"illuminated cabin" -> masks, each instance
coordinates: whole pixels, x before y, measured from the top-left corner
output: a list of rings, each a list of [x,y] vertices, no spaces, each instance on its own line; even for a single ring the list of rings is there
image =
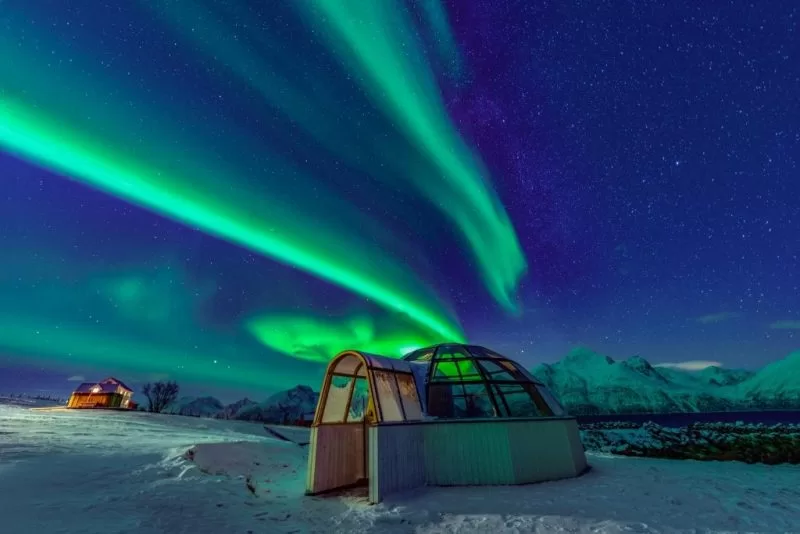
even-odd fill
[[[131,401],[133,390],[120,381],[112,377],[110,377],[96,383],[82,383],[70,396],[67,406],[69,408],[134,408],[136,404]]]
[[[378,503],[389,493],[410,490],[421,486],[498,485],[523,484],[574,477],[583,473],[588,467],[575,418],[569,416],[550,390],[520,365],[486,348],[474,345],[443,344],[414,351],[401,360],[351,350],[340,353],[328,365],[312,426],[306,493],[312,495],[362,484],[369,485],[369,502]]]

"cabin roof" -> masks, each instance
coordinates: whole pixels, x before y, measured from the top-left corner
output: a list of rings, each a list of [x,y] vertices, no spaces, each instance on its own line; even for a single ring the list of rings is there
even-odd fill
[[[100,382],[100,384],[109,383],[115,383],[122,387],[124,389],[128,391],[133,392],[133,389],[129,387],[124,383],[120,380],[113,377],[109,377]]]
[[[119,386],[128,391],[133,392],[133,390],[120,381],[112,377],[110,377],[98,382],[86,382],[81,384],[75,389],[74,393],[92,393],[92,389],[99,386],[102,390],[98,393],[111,393],[115,392],[118,386]]]

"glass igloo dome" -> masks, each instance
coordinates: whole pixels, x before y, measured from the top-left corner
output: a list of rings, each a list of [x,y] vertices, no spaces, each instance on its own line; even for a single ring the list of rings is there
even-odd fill
[[[461,344],[441,344],[416,350],[403,357],[410,364],[415,375],[421,403],[427,415],[444,419],[457,418],[526,417],[562,417],[568,414],[547,387],[516,362],[482,346]]]

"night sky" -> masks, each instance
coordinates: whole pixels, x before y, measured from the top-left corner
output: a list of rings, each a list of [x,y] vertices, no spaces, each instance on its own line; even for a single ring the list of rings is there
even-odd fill
[[[363,348],[392,355],[426,343],[463,339],[486,345],[528,365],[557,360],[578,344],[619,358],[639,354],[654,363],[713,361],[729,367],[758,368],[800,347],[800,37],[796,2],[454,2],[364,2],[329,0],[276,3],[185,0],[110,3],[0,0],[0,367],[0,390],[69,390],[72,381],[113,375],[134,383],[161,377],[176,378],[191,392],[210,392],[226,398],[256,396],[304,382],[317,388],[323,361],[341,348]]]

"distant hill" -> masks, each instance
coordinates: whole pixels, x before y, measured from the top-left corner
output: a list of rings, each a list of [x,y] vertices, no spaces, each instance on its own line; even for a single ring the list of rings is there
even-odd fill
[[[617,360],[584,348],[576,348],[557,363],[539,365],[531,371],[554,391],[569,412],[576,415],[657,412],[723,411],[745,409],[786,408],[800,408],[800,353],[795,353],[756,372],[718,367],[711,367],[698,371],[687,371],[671,368],[653,366],[639,355],[625,360]]]
[[[67,401],[66,399],[50,395],[42,395],[38,394],[34,395],[26,394],[4,394],[0,393],[0,404],[28,407],[45,407],[65,405]]]
[[[751,371],[739,369],[728,369],[716,366],[711,366],[693,373],[705,380],[711,385],[717,385],[721,386],[738,384],[752,377],[755,373]],[[686,371],[677,371],[686,374],[692,374]]]
[[[738,385],[738,392],[746,402],[760,408],[800,408],[800,350],[781,360],[768,364],[752,376]]]
[[[532,369],[532,373],[549,386],[572,415],[697,412],[761,409],[800,409],[800,352],[796,352],[755,372],[714,366],[696,371],[654,366],[640,356],[617,360],[585,348],[576,348],[555,364],[542,364]],[[299,385],[289,390],[278,393],[259,403],[246,398],[226,406],[214,397],[184,397],[169,406],[166,413],[194,416],[244,420],[279,424],[312,420],[319,394],[306,385]]]
[[[213,417],[224,409],[223,404],[217,399],[208,395],[207,397],[181,397],[166,407],[163,413],[178,415],[201,417]]]
[[[299,385],[292,389],[274,394],[261,404],[249,404],[238,411],[234,418],[242,420],[260,421],[274,423],[283,424],[301,420],[306,421],[313,419],[319,393],[313,391],[309,386]]]
[[[183,397],[168,406],[163,412],[168,414],[226,419],[232,419],[263,422],[277,424],[293,423],[300,420],[308,421],[312,419],[316,406],[318,395],[309,386],[300,385],[288,390],[274,394],[261,404],[246,398],[225,406],[215,397]]]
[[[247,398],[244,398],[226,406],[213,417],[221,419],[235,419],[238,413],[251,406],[257,405],[258,403]]]

